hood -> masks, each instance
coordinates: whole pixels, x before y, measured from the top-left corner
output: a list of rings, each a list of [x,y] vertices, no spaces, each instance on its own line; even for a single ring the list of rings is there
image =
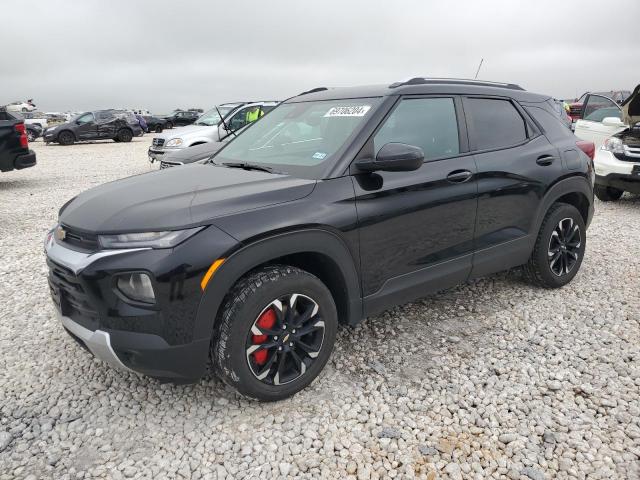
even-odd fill
[[[204,136],[208,137],[212,134],[217,134],[218,126],[209,126],[199,125],[191,124],[193,125],[184,126],[165,131],[162,133],[157,135],[153,138],[163,138],[166,140],[179,137],[182,138],[193,135],[200,136]]]
[[[168,152],[162,159],[165,160],[175,162],[181,162],[186,164],[195,162],[203,159],[208,158],[221,149],[226,144],[223,142],[209,142],[190,147]]]
[[[214,218],[240,212],[292,201],[310,195],[315,185],[315,181],[257,171],[250,171],[207,164],[197,164],[192,166],[162,170],[131,177],[102,185],[80,194],[65,206],[60,213],[60,223],[81,231],[96,233],[116,233],[170,230],[215,223]]]
[[[640,85],[637,85],[630,96],[625,100],[622,104],[623,119],[624,123],[630,126],[634,125],[640,121]]]

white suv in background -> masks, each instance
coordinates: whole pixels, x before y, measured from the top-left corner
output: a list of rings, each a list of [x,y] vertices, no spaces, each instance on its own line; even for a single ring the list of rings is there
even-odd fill
[[[231,103],[222,104],[202,114],[192,125],[176,128],[158,135],[154,136],[151,147],[147,150],[150,162],[161,161],[165,154],[193,146],[211,142],[218,142],[223,140],[231,134],[239,130],[249,123],[246,115],[257,107],[260,111],[257,117],[260,118],[278,105],[279,101],[261,101],[257,102]]]
[[[591,95],[587,98],[584,108],[583,118],[576,122],[575,135],[581,139],[594,142],[596,149],[594,160],[595,171],[596,175],[594,193],[601,201],[614,201],[619,199],[625,191],[640,194],[640,85],[638,85],[630,96],[623,102],[621,107],[610,99],[599,95]]]

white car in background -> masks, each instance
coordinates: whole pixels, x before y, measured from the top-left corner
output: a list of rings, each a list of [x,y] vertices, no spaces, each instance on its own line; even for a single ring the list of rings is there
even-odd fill
[[[602,201],[614,201],[620,199],[625,191],[640,194],[640,85],[638,85],[630,96],[624,101],[620,107],[610,99],[597,95],[591,95],[585,103],[583,117],[576,122],[575,135],[580,139],[594,142],[596,149],[594,164],[596,176],[595,181],[595,195]]]
[[[152,143],[148,151],[148,157],[151,162],[162,161],[165,155],[187,148],[207,143],[222,141],[234,132],[237,132],[249,123],[247,113],[258,110],[257,118],[260,118],[278,105],[279,101],[260,101],[256,102],[232,103],[222,104],[204,113],[191,125],[180,127],[154,136]]]
[[[30,99],[26,102],[21,102],[17,101],[7,105],[5,107],[7,111],[16,112],[30,112],[36,109],[35,103],[34,105]]]

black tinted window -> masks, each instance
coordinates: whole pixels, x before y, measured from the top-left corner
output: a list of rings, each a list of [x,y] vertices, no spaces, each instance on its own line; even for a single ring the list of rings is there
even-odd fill
[[[525,108],[530,115],[538,122],[544,131],[545,135],[550,141],[554,142],[573,135],[569,127],[562,122],[559,114],[552,113],[541,107],[531,106],[526,106]]]
[[[452,156],[459,153],[459,145],[458,130],[454,102],[452,98],[425,98],[421,99],[404,99],[391,114],[374,137],[374,148],[376,153],[387,143],[392,142],[403,143],[423,148],[425,159],[429,159]]]
[[[468,98],[465,104],[465,111],[471,124],[477,149],[481,150],[512,146],[521,143],[527,139],[527,133],[525,121],[510,101],[498,99]]]

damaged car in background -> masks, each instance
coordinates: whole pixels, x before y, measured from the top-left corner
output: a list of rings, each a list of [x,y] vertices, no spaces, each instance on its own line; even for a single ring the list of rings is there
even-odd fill
[[[594,161],[596,175],[595,184],[595,195],[602,201],[614,201],[620,199],[624,192],[640,194],[640,84],[623,103],[616,116],[604,117],[600,123],[593,121],[591,125],[582,125],[580,129],[576,128],[576,135],[580,138],[596,142],[605,134],[610,133],[602,143],[601,148],[597,149]],[[610,115],[613,111],[611,106],[601,106],[606,110],[605,114]],[[596,116],[599,110],[594,110],[591,115]]]

